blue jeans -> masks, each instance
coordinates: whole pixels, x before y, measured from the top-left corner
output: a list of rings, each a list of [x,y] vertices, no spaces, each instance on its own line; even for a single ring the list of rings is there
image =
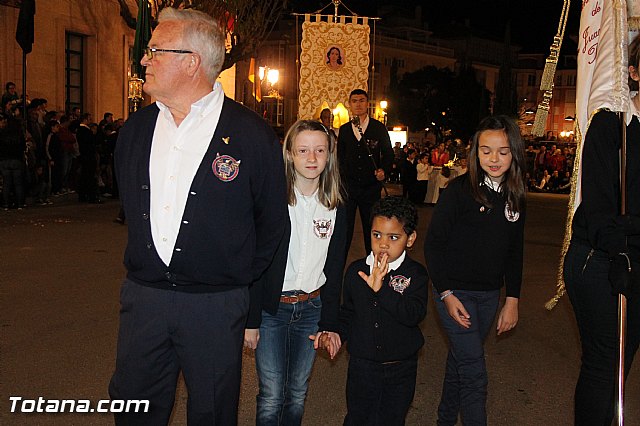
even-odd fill
[[[483,344],[494,321],[499,304],[500,290],[478,291],[455,290],[455,295],[462,303],[470,316],[471,325],[469,329],[463,328],[450,317],[443,302],[434,288],[436,307],[441,320],[441,324],[449,339],[449,349],[441,399],[438,410],[437,426],[456,425],[459,413],[464,425],[487,425],[486,405],[488,378],[486,369]]]
[[[582,361],[579,378],[576,386],[574,403],[575,425],[610,425],[614,415],[614,404],[617,381],[618,348],[619,344],[617,329],[618,319],[618,298],[614,296],[608,279],[609,265],[609,258],[604,252],[596,251],[589,257],[590,247],[572,242],[564,260],[564,278],[567,292],[574,310],[581,339]],[[627,330],[625,352],[625,373],[628,374],[640,341],[640,290],[636,288],[636,293],[627,301]],[[632,270],[637,270],[639,265],[633,263]],[[638,277],[634,276],[637,285]]]
[[[260,329],[260,338],[256,351],[256,367],[259,380],[259,393],[257,397],[257,408],[256,425],[301,425],[310,375],[315,357],[315,350],[309,336],[317,334],[322,304],[319,296],[306,301],[293,304],[280,303],[277,314],[271,315],[263,311]],[[285,292],[282,294],[293,294],[293,292]]]

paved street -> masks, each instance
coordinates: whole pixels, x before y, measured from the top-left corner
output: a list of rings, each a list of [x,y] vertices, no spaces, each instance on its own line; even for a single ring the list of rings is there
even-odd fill
[[[0,425],[112,425],[112,417],[106,414],[11,414],[9,396],[37,399],[39,395],[49,399],[88,399],[94,401],[108,398],[107,385],[114,367],[119,287],[124,274],[122,255],[126,237],[126,227],[111,222],[118,210],[117,202],[109,201],[102,205],[82,205],[68,199],[53,206],[29,208],[23,211],[0,212],[0,316],[1,334],[0,371]],[[572,425],[572,395],[579,368],[579,352],[577,331],[568,299],[564,297],[555,310],[547,312],[542,305],[555,293],[555,280],[565,221],[567,196],[531,194],[528,199],[524,279],[519,326],[505,338],[491,335],[486,344],[489,373],[489,425]],[[422,327],[428,341],[420,356],[416,395],[407,419],[407,425],[434,425],[446,353],[446,341],[436,322],[433,305],[430,300],[429,313]],[[345,412],[344,392],[347,358],[344,350],[333,363],[324,354],[318,357],[311,380],[304,425],[340,425]],[[245,353],[239,420],[241,425],[253,425],[255,413],[256,376],[252,354]],[[627,385],[627,425],[640,425],[640,362],[636,362]],[[433,209],[421,206],[419,236],[412,256],[423,262],[422,243]],[[181,381],[172,425],[185,425],[186,391]],[[356,234],[350,256],[352,260],[364,256],[361,234]]]

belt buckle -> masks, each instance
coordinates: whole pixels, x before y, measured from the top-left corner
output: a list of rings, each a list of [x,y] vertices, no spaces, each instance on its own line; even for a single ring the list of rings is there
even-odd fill
[[[288,297],[295,298],[295,301],[292,301],[291,304],[296,304],[300,301],[299,299],[299,295],[300,294],[296,293]]]

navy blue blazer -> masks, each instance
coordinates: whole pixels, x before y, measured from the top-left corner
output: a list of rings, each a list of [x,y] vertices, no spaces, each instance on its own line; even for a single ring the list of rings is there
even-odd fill
[[[152,141],[159,110],[155,103],[132,115],[120,131],[115,152],[115,164],[121,199],[128,223],[128,241],[124,262],[128,272],[128,278],[140,284],[158,288],[167,288],[189,292],[211,292],[246,286],[260,277],[270,264],[287,227],[288,217],[284,168],[279,139],[263,119],[245,107],[225,97],[219,121],[207,150],[191,184],[178,236],[170,264],[166,266],[158,255],[152,239],[150,220],[150,191],[149,163]]]

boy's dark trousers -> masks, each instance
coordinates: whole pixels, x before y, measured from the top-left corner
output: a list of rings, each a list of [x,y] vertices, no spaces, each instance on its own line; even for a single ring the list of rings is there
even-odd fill
[[[383,426],[404,425],[406,415],[414,396],[417,370],[417,354],[409,359],[386,363],[377,362],[351,356],[349,363],[346,391],[347,403],[347,414],[344,421],[344,425],[354,426],[359,425]]]

